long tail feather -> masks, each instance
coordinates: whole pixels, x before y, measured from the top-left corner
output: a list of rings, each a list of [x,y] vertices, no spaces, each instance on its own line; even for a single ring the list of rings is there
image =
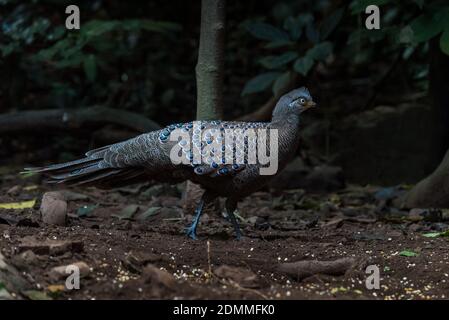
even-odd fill
[[[106,148],[100,148],[92,152],[85,158],[64,163],[52,165],[44,167],[29,168],[25,168],[25,172],[43,173],[47,178],[46,183],[53,184],[88,185],[96,185],[102,187],[109,188],[142,178],[143,174],[142,170],[135,168],[119,168],[109,167],[104,163],[103,158],[98,155],[105,152]]]

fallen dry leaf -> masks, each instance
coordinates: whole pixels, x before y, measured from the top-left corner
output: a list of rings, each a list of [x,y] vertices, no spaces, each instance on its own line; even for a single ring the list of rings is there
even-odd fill
[[[5,203],[0,203],[0,209],[22,209],[31,208],[35,205],[36,201],[36,199],[34,199],[32,200],[19,202]]]
[[[57,293],[65,290],[65,286],[63,285],[49,285],[47,288],[47,290],[51,293]]]

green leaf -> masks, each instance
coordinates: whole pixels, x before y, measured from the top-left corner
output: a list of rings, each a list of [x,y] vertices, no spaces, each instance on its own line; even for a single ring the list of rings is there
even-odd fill
[[[295,18],[293,17],[288,17],[284,22],[284,29],[288,31],[290,34],[290,38],[294,41],[298,41],[301,37],[303,28],[309,23],[313,22],[313,16],[309,13],[304,13],[299,15]]]
[[[147,19],[142,21],[142,28],[143,30],[152,31],[158,31],[162,32],[171,31],[178,31],[182,29],[182,27],[178,24],[170,22],[161,21],[157,21],[147,20]]]
[[[69,58],[66,58],[55,62],[54,67],[62,69],[70,67],[74,67],[78,68],[85,60],[85,56],[79,52],[76,54],[75,54]]]
[[[57,40],[63,37],[66,32],[66,28],[62,26],[56,26],[52,31],[52,32],[47,35],[47,39],[51,41]]]
[[[447,231],[439,232],[432,232],[423,234],[424,237],[430,238],[445,237],[449,237],[449,230],[445,230]]]
[[[5,286],[1,281],[0,284],[0,300],[9,300],[13,299],[13,298],[9,292],[7,290]]]
[[[259,75],[253,78],[246,83],[244,88],[242,92],[242,96],[253,93],[260,92],[266,89],[272,84],[274,80],[278,78],[280,74],[280,72],[268,72]]]
[[[31,300],[52,300],[52,298],[48,296],[45,292],[41,291],[33,290],[25,290],[27,291],[23,291],[23,294],[29,298]]]
[[[287,33],[271,25],[264,23],[260,22],[256,22],[247,25],[246,28],[254,37],[259,39],[271,41],[278,41],[285,40],[285,41],[289,40],[289,37]]]
[[[288,71],[286,72],[285,72],[278,77],[274,83],[272,89],[275,96],[278,96],[280,93],[287,85],[290,82],[291,78],[291,73],[292,72]]]
[[[409,26],[406,26],[400,30],[398,37],[399,42],[402,43],[406,44],[410,44],[413,42],[414,38],[414,33],[413,29]]]
[[[341,9],[338,9],[329,16],[323,20],[323,21],[320,27],[320,39],[323,40],[327,39],[329,35],[333,32],[341,20],[344,14],[344,8],[339,8]]]
[[[90,82],[94,82],[95,81],[97,72],[96,61],[95,55],[91,54],[89,54],[84,61],[83,65],[84,71],[88,81]]]
[[[312,67],[314,63],[314,60],[310,57],[306,55],[306,56],[303,57],[296,60],[294,66],[294,70],[299,73],[305,76],[307,75],[309,71]]]
[[[146,210],[146,211],[139,215],[138,220],[146,220],[157,214],[160,211],[161,207],[151,207]]]
[[[180,25],[174,23],[162,21],[157,21],[146,19],[139,20],[137,19],[128,19],[122,21],[122,25],[124,30],[131,31],[135,31],[140,29],[148,31],[158,32],[177,31],[181,29]]]
[[[83,28],[81,28],[81,33],[85,36],[90,38],[91,37],[96,37],[104,34],[105,33],[112,31],[116,29],[121,26],[121,22],[112,20],[110,21],[92,20],[84,24]]]
[[[440,236],[440,232],[430,232],[432,233],[427,233],[423,234],[424,237],[431,238],[436,238]]]
[[[143,30],[155,32],[159,32],[176,31],[182,29],[179,25],[174,23],[162,21],[155,21],[147,19],[127,19],[125,20],[109,20],[105,21],[101,20],[92,20],[86,23],[81,29],[81,33],[82,37],[89,39],[95,37],[97,37],[109,32],[117,30],[134,31]]]
[[[127,220],[132,219],[133,215],[138,211],[140,205],[132,204],[125,207],[117,214],[112,215],[112,216],[120,219],[120,220],[127,219]]]
[[[264,47],[264,48],[268,49],[272,49],[281,47],[293,45],[295,43],[291,41],[281,40],[279,41],[275,41],[267,43]]]
[[[408,250],[403,250],[405,251],[402,251],[398,254],[401,256],[409,257],[413,257],[418,256],[418,254],[412,251]]]
[[[449,55],[449,25],[448,25],[443,33],[440,38],[440,47],[443,52],[447,55]]]
[[[424,4],[425,0],[413,0],[413,3],[414,1],[416,5],[421,9],[422,9]]]
[[[306,27],[306,35],[307,39],[313,43],[318,43],[320,35],[317,29],[313,23],[313,21],[312,21],[308,23]]]
[[[10,43],[6,45],[0,45],[0,51],[2,52],[2,56],[5,57],[9,55],[15,51],[18,47],[19,46],[15,43]]]
[[[72,41],[71,41],[67,39],[62,39],[64,40],[60,40],[57,42],[52,46],[46,49],[40,50],[37,54],[38,59],[45,60],[50,60],[56,55],[67,50],[72,45]]]
[[[259,61],[263,66],[269,69],[275,69],[281,67],[290,62],[294,60],[298,57],[297,53],[293,51],[289,51],[277,56],[268,56],[264,58]]]
[[[317,61],[322,61],[326,59],[332,52],[333,46],[331,42],[325,41],[327,42],[323,42],[316,45],[312,48],[307,51],[306,55]]]
[[[96,205],[86,205],[79,208],[78,208],[76,213],[79,217],[90,216],[93,211],[98,207],[98,204],[94,204]]]
[[[416,48],[417,47],[408,46],[410,47],[405,48],[403,52],[402,57],[404,60],[408,60],[413,53],[415,52]]]
[[[441,15],[435,14],[423,14],[412,21],[410,25],[413,31],[414,35],[413,40],[418,43],[427,41],[434,37],[442,31],[444,26]]]
[[[291,17],[287,17],[284,22],[284,29],[288,31],[290,33],[290,37],[293,41],[297,41],[301,37],[302,31],[302,29],[304,25],[302,21],[298,16],[297,18]]]
[[[352,1],[349,7],[353,15],[358,14],[362,12],[365,12],[366,7],[370,5],[375,5],[380,6],[385,4],[389,2],[389,0],[356,0]]]

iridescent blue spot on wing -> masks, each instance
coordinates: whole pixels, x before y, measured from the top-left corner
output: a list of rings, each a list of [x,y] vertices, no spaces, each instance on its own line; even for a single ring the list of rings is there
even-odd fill
[[[200,174],[204,173],[203,172],[202,168],[198,166],[199,167],[197,167],[194,169],[195,173]]]
[[[158,136],[160,142],[163,143],[167,142],[169,134],[165,134],[165,132],[163,131],[159,134],[159,138]]]

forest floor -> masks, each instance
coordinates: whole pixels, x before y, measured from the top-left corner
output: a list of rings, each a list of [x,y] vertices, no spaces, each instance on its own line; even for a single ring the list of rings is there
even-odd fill
[[[204,215],[198,229],[199,240],[193,241],[185,236],[184,229],[190,222],[191,216],[183,214],[181,207],[181,186],[143,185],[105,191],[92,188],[72,188],[64,193],[68,203],[68,221],[66,226],[47,225],[42,222],[39,211],[42,195],[49,190],[58,190],[41,184],[38,176],[18,176],[17,170],[3,167],[0,176],[0,206],[12,203],[28,203],[31,208],[19,209],[0,209],[0,296],[19,299],[175,299],[447,299],[449,295],[449,248],[447,211],[401,210],[393,206],[394,199],[404,191],[400,188],[382,189],[375,187],[349,186],[342,190],[325,194],[310,194],[300,190],[255,193],[240,203],[239,212],[244,237],[239,241],[235,240],[231,225],[223,217]],[[305,260],[332,261],[345,257],[352,261],[348,269],[328,275],[325,271],[299,278],[283,273],[281,264]],[[77,262],[82,276],[79,290],[68,290],[64,285],[67,275],[54,267],[70,265]],[[370,265],[378,267],[380,275],[379,289],[368,289],[365,282],[370,275],[365,269]]]

